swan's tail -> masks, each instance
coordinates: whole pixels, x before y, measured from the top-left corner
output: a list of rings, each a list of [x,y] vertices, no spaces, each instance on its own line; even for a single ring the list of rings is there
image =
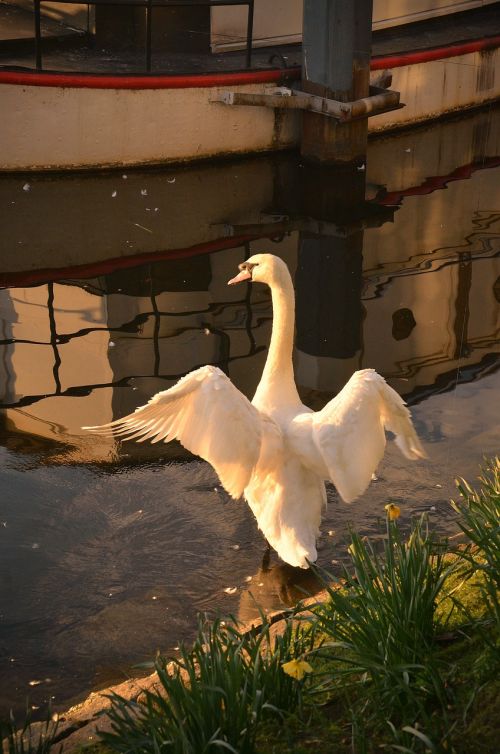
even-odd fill
[[[394,433],[395,437],[395,442],[403,454],[409,459],[414,460],[427,458],[427,455],[423,448],[417,435],[412,422],[410,413],[401,397],[384,381],[381,380],[379,387],[382,399],[383,408],[382,413],[383,422],[386,429]]]

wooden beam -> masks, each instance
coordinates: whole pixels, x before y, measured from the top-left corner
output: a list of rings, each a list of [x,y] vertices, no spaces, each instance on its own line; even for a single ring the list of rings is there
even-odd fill
[[[351,102],[368,97],[371,49],[372,0],[304,0],[303,64],[301,89],[305,92],[341,102]],[[363,163],[365,158],[367,139],[367,119],[340,124],[315,112],[304,112],[301,149],[304,157],[328,163]]]

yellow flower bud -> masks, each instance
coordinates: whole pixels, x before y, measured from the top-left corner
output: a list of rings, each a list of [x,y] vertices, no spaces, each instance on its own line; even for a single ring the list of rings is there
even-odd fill
[[[399,507],[394,504],[390,503],[385,506],[389,520],[393,521],[399,518],[401,512]]]
[[[309,663],[304,660],[298,659],[293,659],[281,665],[285,673],[298,680],[302,680],[302,679],[306,673],[311,673],[313,669]]]

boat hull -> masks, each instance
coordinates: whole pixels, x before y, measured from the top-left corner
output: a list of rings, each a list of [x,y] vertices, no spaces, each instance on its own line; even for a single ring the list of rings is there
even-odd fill
[[[277,84],[293,85],[300,75],[298,70],[198,76],[111,77],[0,72],[0,102],[3,115],[0,121],[0,171],[57,170],[174,163],[292,148],[299,146],[301,115],[297,110],[275,110],[264,107],[230,106],[214,101],[224,91],[264,93]],[[373,133],[404,127],[497,100],[500,95],[498,55],[500,37],[434,51],[375,59],[371,63],[374,75],[382,69],[392,72],[392,89],[400,92],[405,108],[369,118],[369,131]]]

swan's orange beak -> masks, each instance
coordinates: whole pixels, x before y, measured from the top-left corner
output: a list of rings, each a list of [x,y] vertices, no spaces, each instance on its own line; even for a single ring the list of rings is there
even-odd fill
[[[241,270],[236,276],[228,281],[228,285],[230,285],[234,284],[248,280],[251,280],[252,277],[250,272],[246,269]]]

